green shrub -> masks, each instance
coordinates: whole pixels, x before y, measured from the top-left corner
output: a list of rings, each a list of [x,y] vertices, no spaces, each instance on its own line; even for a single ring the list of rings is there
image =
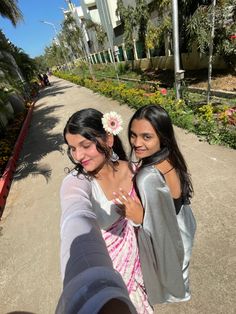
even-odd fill
[[[140,88],[128,87],[126,83],[120,83],[116,81],[108,80],[93,80],[90,78],[82,78],[75,75],[57,72],[53,74],[74,83],[88,88],[119,101],[120,103],[124,103],[135,109],[139,108],[142,106],[151,104],[163,106],[169,114],[174,124],[197,134],[199,137],[203,138],[212,144],[222,144],[232,148],[236,149],[236,131],[235,126],[229,125],[229,121],[225,114],[225,110],[229,108],[228,106],[213,106],[210,104],[207,105],[203,103],[196,106],[191,102],[186,102],[182,100],[175,101],[174,92],[165,90],[164,94],[162,90],[158,90],[154,93],[147,94],[146,90]]]

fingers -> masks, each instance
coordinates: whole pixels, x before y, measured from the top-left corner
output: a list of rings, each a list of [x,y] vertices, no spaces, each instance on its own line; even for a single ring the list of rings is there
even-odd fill
[[[123,205],[122,201],[119,199],[119,195],[117,193],[113,192],[114,197],[115,197],[112,201],[117,205]]]
[[[125,217],[126,215],[126,205],[128,205],[128,200],[129,196],[128,193],[127,193],[121,189],[119,189],[119,192],[113,192],[113,194],[115,197],[113,200],[113,201],[117,206],[117,211],[120,215]]]
[[[127,199],[129,196],[129,194],[121,188],[119,189],[119,193],[122,197]]]
[[[118,192],[113,192],[114,197],[113,201],[117,206],[117,211],[120,215],[132,220],[133,222],[138,224],[142,223],[143,219],[143,213],[144,213],[142,205],[138,197],[131,197],[127,192],[120,188]]]
[[[121,196],[122,200],[127,201],[127,199],[125,195],[123,193]]]
[[[113,192],[113,195],[117,197],[116,198],[120,201],[121,204],[127,204],[129,202],[130,198],[129,194],[121,188],[120,187],[119,192]]]

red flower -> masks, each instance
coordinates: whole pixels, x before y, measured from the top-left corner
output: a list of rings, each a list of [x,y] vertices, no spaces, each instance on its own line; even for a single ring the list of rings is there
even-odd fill
[[[228,119],[228,123],[234,125],[236,125],[236,107],[231,107],[233,108],[230,108],[225,111],[225,115],[226,115]]]
[[[162,95],[166,95],[167,93],[167,89],[163,88],[160,90],[160,92]]]

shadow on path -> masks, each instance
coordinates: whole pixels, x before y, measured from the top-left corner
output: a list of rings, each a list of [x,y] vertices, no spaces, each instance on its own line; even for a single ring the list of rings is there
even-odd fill
[[[50,179],[52,170],[49,164],[41,162],[44,157],[48,154],[52,152],[57,151],[63,153],[63,148],[61,147],[64,142],[63,137],[61,133],[53,133],[52,131],[60,121],[56,116],[49,115],[59,108],[63,106],[59,105],[51,106],[45,106],[45,103],[43,103],[35,107],[38,109],[34,111],[30,129],[21,154],[14,177],[15,180],[20,180],[25,178],[30,174],[34,176],[43,175],[47,182]]]
[[[53,81],[51,84],[51,86],[45,87],[44,88],[40,90],[39,94],[39,98],[54,96],[57,96],[58,94],[62,94],[66,92],[66,88],[67,89],[74,87],[70,85],[63,85],[62,87],[58,87],[56,83],[60,81]]]

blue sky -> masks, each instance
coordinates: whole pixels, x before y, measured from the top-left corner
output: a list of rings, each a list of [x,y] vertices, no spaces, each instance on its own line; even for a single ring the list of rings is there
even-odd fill
[[[57,31],[60,27],[60,24],[63,20],[63,13],[61,8],[67,8],[67,4],[65,0],[18,0],[18,5],[24,17],[24,21],[20,22],[15,28],[8,19],[2,18],[0,15],[0,29],[2,29],[6,37],[14,44],[18,47],[23,49],[29,56],[33,58],[36,56],[42,55],[45,47],[50,45],[55,34],[52,26],[41,23],[40,20],[48,21],[56,25]],[[78,0],[74,0],[73,2],[76,6],[80,5]]]

